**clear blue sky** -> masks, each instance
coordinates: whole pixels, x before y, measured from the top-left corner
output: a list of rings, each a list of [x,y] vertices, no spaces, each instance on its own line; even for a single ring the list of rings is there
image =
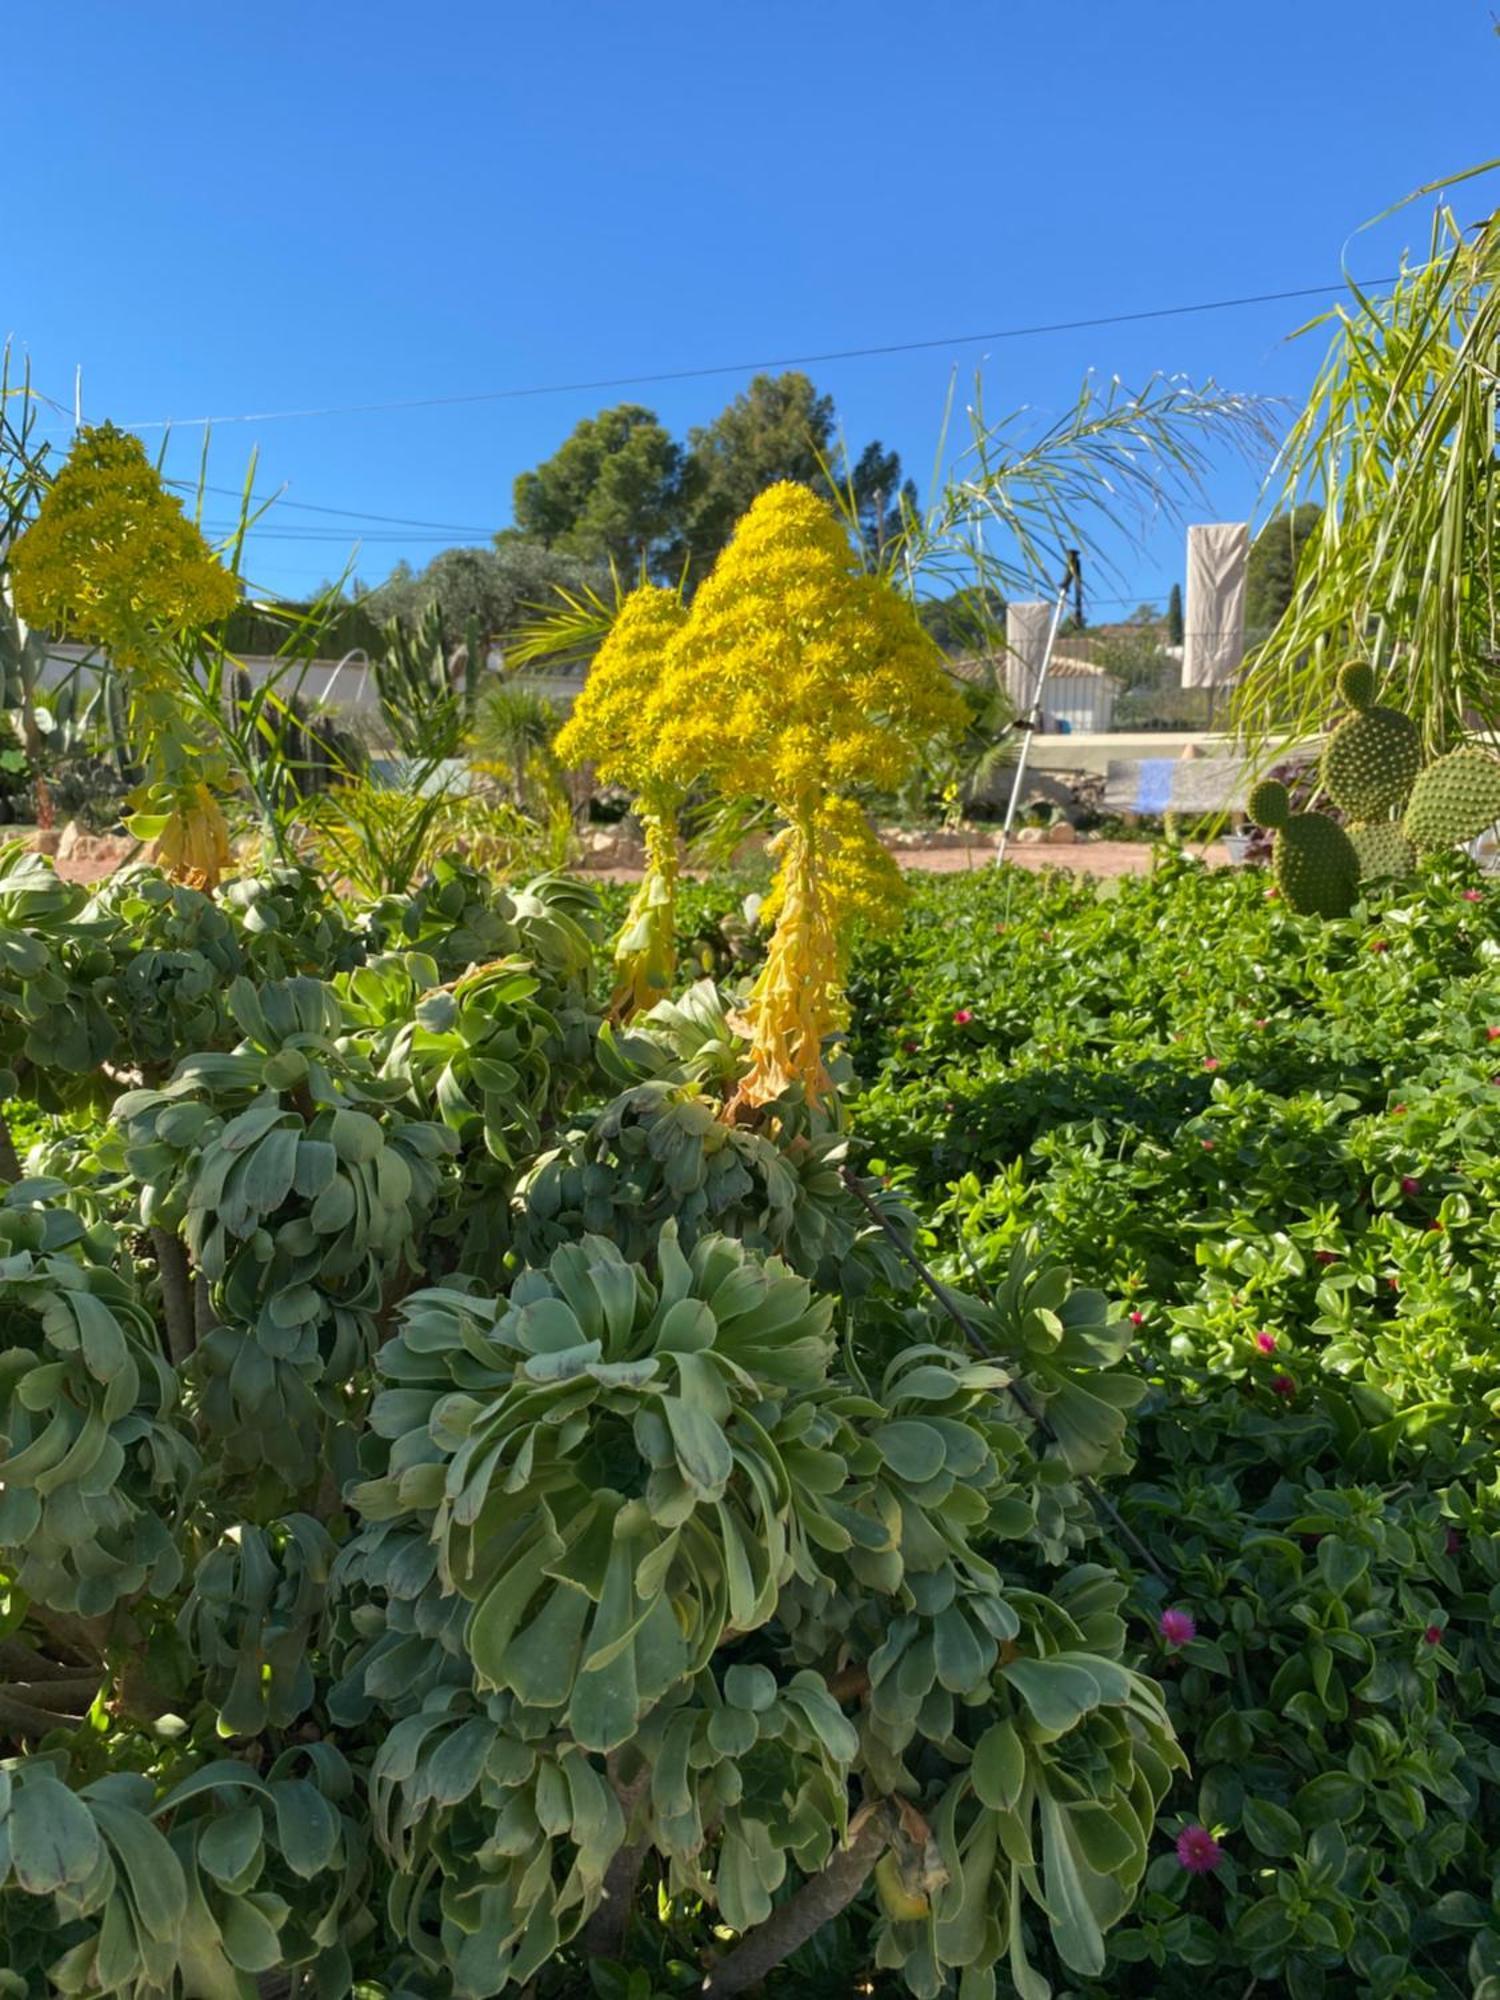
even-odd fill
[[[1270,0],[1234,7],[1197,0],[906,0],[553,0],[524,7],[495,0],[298,0],[209,8],[194,0],[24,0],[8,16],[4,125],[9,189],[0,257],[0,321],[30,353],[39,387],[67,402],[81,362],[86,418],[131,422],[436,396],[788,356],[1317,284],[1350,264],[1377,274],[1425,227],[1418,209],[1349,246],[1358,225],[1420,183],[1500,152],[1500,47],[1486,0]],[[678,432],[710,419],[744,378],[730,377],[403,412],[223,424],[213,432],[210,479],[234,487],[258,446],[261,482],[300,502],[490,530],[508,520],[511,482],[601,403],[647,401]],[[819,365],[852,446],[878,435],[926,482],[949,370],[984,363],[988,404],[1057,412],[1089,367],[1136,382],[1159,368],[1253,392],[1297,396],[1323,343],[1283,341],[1311,308],[1282,304],[1126,327]],[[295,595],[342,568],[361,524],[279,507],[253,547],[253,579]],[[356,561],[364,578],[475,536],[371,526]],[[1180,568],[1177,536],[1157,533],[1110,589],[1159,597]],[[1234,519],[1252,507],[1254,479],[1225,467],[1203,512]],[[191,472],[201,434],[176,431],[170,469]],[[1466,218],[1500,198],[1488,180],[1458,194]]]

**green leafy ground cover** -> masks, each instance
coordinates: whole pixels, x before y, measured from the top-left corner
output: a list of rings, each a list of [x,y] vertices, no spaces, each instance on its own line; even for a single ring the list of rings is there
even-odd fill
[[[1500,1572],[1495,1451],[1500,1399],[1496,1186],[1500,1176],[1500,893],[1454,865],[1372,899],[1338,923],[1289,915],[1259,873],[1213,874],[1170,859],[1151,877],[1109,887],[990,874],[921,881],[903,934],[860,956],[853,989],[860,1138],[932,1222],[930,1252],[956,1285],[991,1281],[1024,1231],[1131,1308],[1134,1359],[1153,1386],[1131,1421],[1136,1466],[1116,1497],[1146,1556],[1119,1537],[1140,1660],[1159,1676],[1191,1764],[1168,1798],[1166,1831],[1206,1827],[1221,1858],[1198,1874],[1161,1852],[1091,1994],[1417,1996],[1500,1993],[1500,1905],[1496,1896]],[[1187,1611],[1196,1636],[1174,1646],[1158,1629],[1164,1610]]]

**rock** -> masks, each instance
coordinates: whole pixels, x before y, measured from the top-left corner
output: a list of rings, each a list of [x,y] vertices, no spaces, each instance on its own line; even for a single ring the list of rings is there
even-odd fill
[[[1024,826],[1017,831],[1014,837],[1018,844],[1042,844],[1047,838],[1049,830],[1038,826]]]
[[[53,851],[58,860],[70,860],[78,857],[81,844],[90,840],[76,820],[70,820],[63,828]]]
[[[56,857],[61,839],[60,831],[55,827],[37,830],[33,838],[33,847],[35,852],[42,855]]]
[[[1051,845],[1068,845],[1077,843],[1079,837],[1076,829],[1066,821],[1050,826],[1045,832],[1045,843]]]

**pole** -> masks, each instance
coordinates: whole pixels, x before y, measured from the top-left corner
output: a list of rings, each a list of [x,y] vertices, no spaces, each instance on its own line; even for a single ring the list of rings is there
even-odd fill
[[[1081,615],[1081,553],[1075,549],[1067,551],[1067,565],[1058,589],[1043,656],[1029,708],[1017,725],[1021,731],[1021,744],[1009,801],[995,855],[996,867],[1004,861],[1019,803],[1033,734],[1040,729],[1042,721],[1042,697],[1051,665],[1057,637],[1070,594],[1075,595],[1075,608]]]

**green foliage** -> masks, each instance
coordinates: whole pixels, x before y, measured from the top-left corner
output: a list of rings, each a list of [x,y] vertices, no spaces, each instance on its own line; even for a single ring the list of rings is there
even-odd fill
[[[539,606],[553,603],[558,592],[582,590],[594,577],[593,565],[511,530],[497,535],[495,548],[458,548],[441,551],[418,573],[401,565],[377,586],[357,599],[354,609],[383,624],[395,618],[413,630],[435,609],[449,631],[462,635],[475,625],[483,639],[504,642]],[[369,649],[372,641],[367,637],[359,641]]]
[[[549,460],[516,478],[513,497],[514,520],[522,534],[588,561],[608,560],[632,571],[648,564],[677,526],[681,510],[682,452],[651,410],[627,403],[582,420]]]
[[[1332,819],[1317,812],[1291,813],[1288,789],[1278,781],[1266,778],[1252,788],[1248,802],[1249,815],[1255,824],[1275,831],[1271,864],[1277,887],[1291,909],[1302,915],[1346,916],[1357,897],[1361,871],[1358,855],[1347,833]]]
[[[861,1131],[910,1200],[947,1204],[935,1221],[939,1276],[965,1287],[999,1282],[1016,1242],[1033,1230],[1132,1311],[1132,1357],[1151,1385],[1131,1417],[1134,1476],[1113,1494],[1139,1543],[1113,1543],[1135,1580],[1128,1607],[1138,1658],[1151,1662],[1191,1769],[1175,1779],[1139,1901],[1107,1940],[1104,1972],[1070,1983],[1090,2000],[1238,2000],[1252,1977],[1268,1990],[1349,2000],[1482,1992],[1500,1960],[1492,1897],[1499,1663],[1492,1642],[1500,1390],[1488,1302],[1499,1277],[1487,1219],[1500,1173],[1500,1105],[1492,1034],[1500,1027],[1496,893],[1456,862],[1367,894],[1352,917],[1313,922],[1266,898],[1257,872],[1215,876],[1176,858],[1146,879],[1106,887],[992,874],[922,884],[901,937],[865,952],[855,980]],[[1181,1867],[1170,1837],[1189,1825],[1209,1830],[1223,1857],[1201,1876]],[[1173,1648],[1156,1630],[1165,1607],[1191,1612],[1197,1635]]]

